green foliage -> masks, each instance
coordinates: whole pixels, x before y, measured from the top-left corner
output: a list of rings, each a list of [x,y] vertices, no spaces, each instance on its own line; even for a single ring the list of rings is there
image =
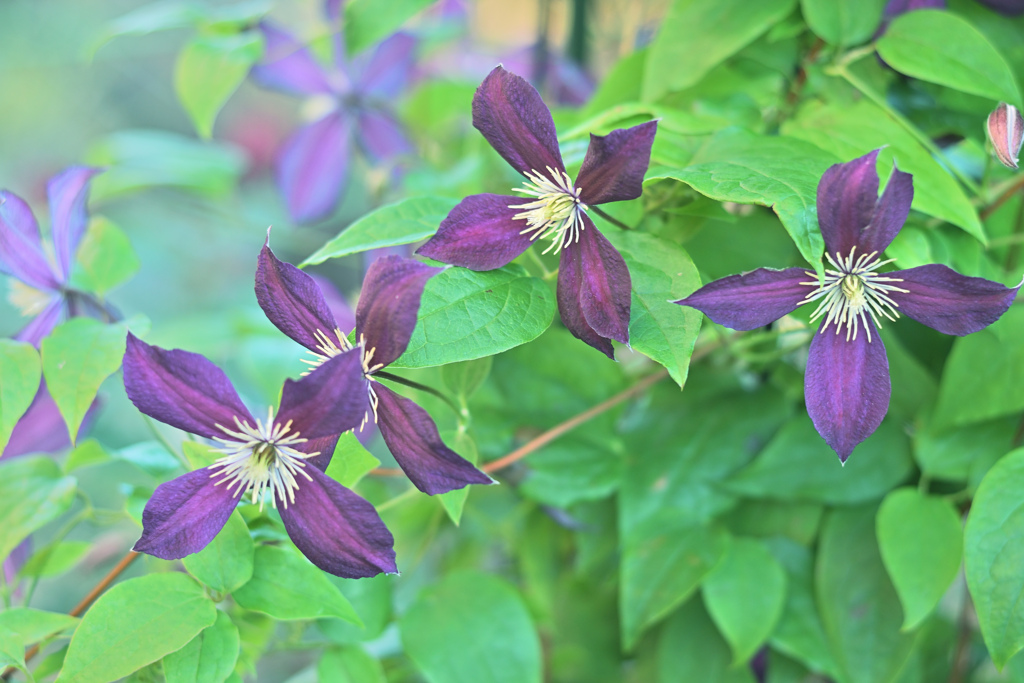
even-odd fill
[[[704,681],[708,683],[752,683],[756,680],[746,667],[731,667],[728,645],[718,633],[699,600],[691,599],[671,616],[658,636],[656,655],[657,683],[668,683],[681,680]]]
[[[64,476],[59,467],[51,460],[45,457],[20,457],[0,461],[0,557],[6,557],[30,534],[59,517],[70,508],[75,494],[77,481],[74,477]]]
[[[805,20],[813,32],[829,44],[843,47],[856,45],[869,39],[879,24],[885,0],[801,0],[801,7]]]
[[[347,432],[340,437],[336,445],[333,457],[325,472],[330,477],[347,488],[352,488],[371,470],[379,465],[380,461],[368,452],[362,445],[353,432]]]
[[[258,31],[248,31],[237,34],[217,34],[201,35],[189,42],[178,56],[174,76],[174,85],[178,96],[201,137],[210,139],[217,114],[245,78],[252,65],[261,57],[263,49],[262,38]]]
[[[94,217],[77,252],[77,261],[80,268],[72,273],[72,282],[87,291],[92,292],[102,297],[111,290],[132,278],[139,269],[140,263],[128,238],[122,230],[112,222],[102,217]]]
[[[390,35],[411,17],[431,4],[430,0],[353,0],[344,4],[344,31],[347,48],[352,55],[362,52]]]
[[[167,683],[220,683],[228,678],[234,669],[239,653],[239,633],[229,616],[224,611],[218,611],[214,622],[193,638],[189,643],[179,650],[163,657],[163,671]]]
[[[202,550],[183,559],[183,564],[190,573],[209,588],[220,593],[231,593],[246,584],[254,576],[254,561],[255,547],[248,528],[237,509],[231,515],[225,525],[212,542]]]
[[[325,651],[317,666],[318,680],[323,681],[329,681],[333,683],[386,683],[385,673],[379,661],[375,659],[358,646],[351,646],[342,648],[330,648]]]
[[[31,345],[7,339],[0,339],[0,453],[4,450],[15,426],[30,405],[39,388],[41,369],[39,354]]]

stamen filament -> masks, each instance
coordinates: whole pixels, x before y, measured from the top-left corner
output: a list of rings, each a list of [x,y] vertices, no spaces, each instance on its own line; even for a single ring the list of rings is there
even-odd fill
[[[570,245],[579,241],[580,233],[585,227],[582,218],[589,208],[580,201],[580,189],[575,187],[571,178],[563,171],[557,171],[549,166],[547,175],[535,170],[525,173],[528,179],[523,188],[517,188],[512,191],[538,199],[523,204],[509,205],[509,208],[521,210],[512,218],[527,221],[527,226],[519,234],[530,235],[531,241],[551,237],[553,242],[542,252],[546,254],[553,250],[556,254]]]

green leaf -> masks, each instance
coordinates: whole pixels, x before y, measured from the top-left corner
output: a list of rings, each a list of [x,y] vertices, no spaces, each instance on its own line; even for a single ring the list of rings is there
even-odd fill
[[[1024,449],[1018,449],[1003,457],[985,476],[975,495],[966,526],[964,538],[965,571],[969,590],[975,606],[983,637],[996,667],[1002,668],[1024,645],[1024,587],[1019,570],[1024,564],[1024,501],[1019,494],[1024,488]]]
[[[713,620],[729,643],[733,653],[733,663],[738,666],[748,661],[772,633],[782,613],[786,594],[786,576],[783,568],[763,544],[755,540],[738,538],[731,542],[723,558],[704,580],[702,589],[705,605]]]
[[[834,509],[826,519],[819,542],[819,553],[816,578],[816,595],[823,622],[840,674],[839,679],[848,683],[886,683],[894,680],[912,652],[915,634],[901,633],[902,612],[898,598],[882,563],[875,536],[875,504],[860,507]]]
[[[529,614],[518,593],[501,578],[476,571],[457,571],[449,574],[438,583],[426,588],[398,622],[405,652],[430,683],[539,683],[542,679],[542,663],[539,637]]]
[[[859,44],[868,40],[879,25],[885,0],[801,0],[801,6],[804,17],[808,25],[814,33],[831,45],[843,47]]]
[[[1021,106],[1020,93],[1012,72],[1005,59],[980,31],[965,19],[953,13],[940,10],[925,9],[906,13],[898,17],[890,24],[877,44],[879,55],[894,69],[909,76],[972,94]]]
[[[784,502],[767,500],[745,499],[725,515],[723,519],[734,534],[762,538],[780,536],[788,538],[802,545],[809,546],[816,537],[824,509],[820,504],[788,501]]]
[[[182,561],[185,567],[194,577],[213,590],[222,593],[231,593],[245,584],[253,577],[255,548],[250,532],[240,513],[233,511],[224,527],[210,543],[202,550],[186,557]]]
[[[476,360],[447,364],[441,368],[441,380],[445,387],[458,398],[464,401],[470,397],[489,375],[493,364],[493,359],[490,355]]]
[[[349,602],[321,571],[296,552],[283,547],[263,545],[255,549],[255,568],[251,580],[232,594],[237,603],[247,609],[263,612],[279,620],[312,619],[322,617],[337,617],[355,624],[362,624]]]
[[[218,459],[224,454],[211,445],[185,439],[181,444],[182,451],[193,470],[211,466]],[[162,453],[158,462],[155,458],[147,465],[142,464],[138,458],[127,458],[132,462],[138,465],[158,478],[162,478],[174,470],[157,474],[153,473],[154,465],[162,463],[165,457],[169,455],[173,457],[160,442],[142,442],[148,444],[159,445]],[[174,458],[175,462],[180,466],[178,459]]]
[[[658,637],[656,648],[657,683],[699,682],[704,683],[752,683],[756,680],[748,667],[731,668],[728,646],[709,617],[700,600],[691,599],[670,617]]]
[[[83,441],[79,442],[69,455],[65,463],[64,469],[68,474],[77,469],[107,462],[111,460],[111,456],[96,439],[90,438]]]
[[[103,683],[120,678],[183,647],[217,618],[217,609],[205,595],[201,586],[187,575],[171,572],[144,576],[127,580],[114,586],[101,595],[85,614],[70,643],[64,666],[57,679],[59,683]]]
[[[341,435],[335,448],[334,453],[325,473],[346,488],[352,488],[368,473],[380,464],[379,460],[368,452],[359,441],[353,432],[347,432]]]
[[[330,259],[379,248],[409,244],[432,237],[448,214],[457,204],[459,200],[430,196],[408,198],[379,208],[365,215],[350,225],[304,261],[299,267],[318,264]]]
[[[337,618],[321,618],[316,621],[317,627],[334,643],[345,645],[368,641],[377,639],[392,621],[392,594],[393,576],[381,574],[374,577],[361,579],[343,579],[336,577],[328,577],[331,581],[351,603],[363,622],[362,627]]]
[[[697,0],[674,0],[648,52],[642,87],[643,100],[655,101],[667,93],[685,88],[697,83],[714,67],[743,48],[793,11],[796,0],[762,0],[752,3],[745,0],[719,0],[712,2]]]
[[[959,570],[963,547],[963,540],[960,517],[947,499],[926,495],[912,488],[902,488],[888,494],[879,509],[876,522],[876,531],[882,559],[901,601],[904,614],[903,631],[911,630],[921,623],[932,611],[956,577]]]
[[[464,506],[470,490],[469,485],[462,488],[454,490],[438,495],[437,498],[441,503],[452,522],[457,526],[460,522]],[[450,432],[442,435],[446,443],[450,443],[453,449],[457,453],[475,465],[479,462],[479,454],[475,442],[466,432],[462,431],[453,433]]]
[[[542,279],[531,277],[523,267],[514,264],[496,270],[477,272],[462,268],[449,268],[432,277],[427,283],[422,296],[417,323],[406,351],[391,367],[427,367],[491,356],[533,340],[549,327],[555,312],[555,295]]]
[[[238,629],[227,614],[218,610],[214,623],[203,630],[181,649],[165,656],[163,660],[163,670],[167,683],[222,683],[232,673],[238,658],[240,645]]]
[[[354,55],[370,48],[392,34],[408,20],[431,4],[434,0],[352,0],[344,5],[344,26],[345,40],[349,53]]]
[[[29,608],[11,608],[0,612],[0,633],[10,636],[23,647],[32,645],[51,635],[73,628],[79,623],[79,619],[65,614],[45,611]]]
[[[49,457],[33,457],[23,456],[0,461],[0,557],[5,558],[29,535],[62,515],[69,509],[74,498],[77,483],[74,477],[64,476],[59,467]]]
[[[80,267],[72,272],[72,284],[79,288],[96,294],[101,297],[111,290],[132,278],[139,269],[140,262],[128,238],[122,230],[103,216],[94,216],[77,252],[77,262]]]
[[[837,157],[812,144],[781,136],[761,136],[739,129],[727,129],[712,136],[696,153],[688,166],[680,168],[657,167],[648,172],[647,181],[664,178],[672,178],[688,184],[695,190],[715,200],[769,206],[775,211],[804,258],[816,268],[820,266],[824,245],[817,222],[816,206],[817,186],[821,176],[828,167],[838,161]]]
[[[914,433],[914,457],[923,472],[932,478],[956,481],[968,481],[977,468],[990,466],[1003,456],[1012,443],[1019,421],[1018,415],[1009,415],[998,419],[951,428],[946,424],[932,419]]]
[[[245,79],[252,65],[262,56],[263,42],[259,31],[247,31],[239,34],[221,34],[201,35],[188,42],[179,55],[175,66],[174,84],[177,95],[201,137],[210,139],[216,115]]]
[[[318,680],[327,683],[387,683],[383,668],[380,662],[358,646],[351,646],[342,648],[330,648],[326,649],[317,666]]]
[[[91,45],[88,53],[90,57],[108,42],[119,36],[143,36],[155,32],[190,27],[202,16],[202,10],[196,3],[171,0],[149,4],[111,21],[98,39]]]
[[[624,258],[630,271],[632,289],[629,340],[632,348],[643,353],[667,368],[672,379],[682,387],[686,380],[690,359],[703,317],[698,311],[671,302],[686,297],[700,287],[700,278],[696,268],[686,251],[678,245],[647,234],[610,229],[603,232]]]
[[[5,449],[14,428],[19,420],[29,407],[40,386],[41,368],[39,355],[33,345],[8,339],[0,339],[0,454]]]
[[[564,435],[530,456],[529,469],[520,489],[523,495],[544,504],[566,509],[580,501],[595,500],[607,497],[618,489],[626,466],[626,448],[620,439],[609,439],[605,435],[578,432]]]
[[[19,575],[23,577],[45,577],[59,575],[76,565],[93,546],[89,541],[66,541],[45,547],[35,552],[30,559],[19,571]]]

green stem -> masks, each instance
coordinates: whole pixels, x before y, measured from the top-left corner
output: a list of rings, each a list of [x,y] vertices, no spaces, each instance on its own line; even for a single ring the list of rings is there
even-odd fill
[[[190,471],[192,469],[191,465],[183,455],[179,453],[164,435],[157,429],[154,419],[146,415],[143,415],[147,425],[150,430],[159,442],[173,455],[182,463],[186,471]]]
[[[457,416],[461,416],[460,408],[448,397],[439,391],[433,388],[414,381],[386,372],[378,371],[373,374],[374,378],[384,379],[431,394],[440,399],[454,411]]]
[[[633,230],[630,226],[615,218],[595,206],[590,206],[588,209],[603,219],[624,230]]]
[[[412,486],[411,485],[407,490],[375,507],[379,513],[408,500],[419,490]]]

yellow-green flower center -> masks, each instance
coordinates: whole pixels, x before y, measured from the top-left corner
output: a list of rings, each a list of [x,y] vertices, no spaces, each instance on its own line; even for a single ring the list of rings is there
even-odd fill
[[[12,278],[9,282],[8,301],[17,308],[24,317],[34,317],[43,311],[51,301],[52,294],[37,289]]]
[[[579,241],[580,232],[584,229],[583,216],[589,207],[580,201],[580,189],[575,187],[571,178],[564,172],[547,167],[547,175],[535,170],[525,173],[528,179],[523,188],[513,188],[514,192],[534,198],[534,201],[508,206],[521,211],[512,218],[527,221],[527,226],[519,234],[529,234],[531,240],[550,237],[553,241],[543,253],[553,252],[557,254],[568,245]]]

